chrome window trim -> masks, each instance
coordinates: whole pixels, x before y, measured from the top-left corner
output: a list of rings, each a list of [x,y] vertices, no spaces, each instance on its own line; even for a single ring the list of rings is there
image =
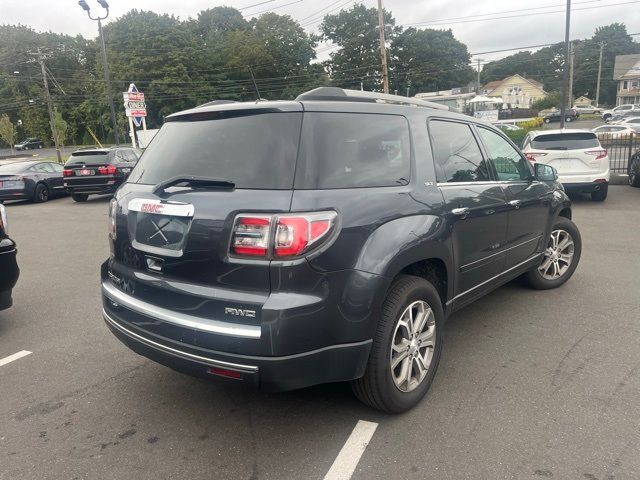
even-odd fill
[[[205,332],[229,336],[244,338],[259,339],[261,335],[261,325],[245,325],[198,317],[174,311],[153,305],[133,297],[123,292],[107,282],[102,282],[102,294],[116,303],[121,304],[127,308],[147,317],[180,326]]]
[[[460,186],[483,185],[496,185],[507,184],[511,185],[516,184],[528,184],[532,182],[525,180],[501,180],[503,181],[498,181],[466,182],[439,182],[436,184],[438,187],[455,186]]]
[[[103,317],[111,326],[123,334],[140,342],[150,347],[171,355],[180,358],[205,364],[211,366],[220,367],[244,372],[253,373],[258,372],[258,367],[256,366],[238,364],[212,359],[176,349],[156,342],[140,335],[128,329],[117,322],[103,309]]]

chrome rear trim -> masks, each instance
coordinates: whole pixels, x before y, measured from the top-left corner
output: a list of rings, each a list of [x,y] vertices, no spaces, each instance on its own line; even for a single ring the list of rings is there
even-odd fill
[[[112,301],[125,307],[135,312],[151,318],[184,327],[205,332],[217,334],[244,338],[259,339],[261,335],[261,325],[254,325],[238,324],[188,315],[183,313],[177,312],[145,302],[123,292],[112,285],[108,282],[102,282],[102,293]]]

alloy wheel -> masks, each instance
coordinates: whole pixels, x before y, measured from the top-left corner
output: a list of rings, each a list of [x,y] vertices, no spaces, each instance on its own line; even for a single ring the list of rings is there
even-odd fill
[[[563,276],[570,268],[574,254],[574,242],[572,236],[565,230],[560,229],[552,231],[548,245],[545,251],[544,259],[538,269],[543,278],[547,280],[556,280]]]
[[[629,170],[628,179],[629,185],[634,186],[635,182],[636,184],[636,179],[639,173],[638,171],[640,167],[640,161],[636,160],[634,160],[631,164]]]
[[[422,382],[426,376],[433,358],[436,339],[436,326],[434,313],[426,301],[419,300],[413,302],[401,313],[395,327],[392,339],[390,355],[390,367],[394,383],[401,392],[410,392],[416,389]]]

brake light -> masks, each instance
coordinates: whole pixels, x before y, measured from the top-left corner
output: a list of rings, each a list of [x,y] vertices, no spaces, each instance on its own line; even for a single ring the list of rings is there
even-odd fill
[[[547,155],[546,153],[539,153],[527,152],[526,154],[525,152],[525,156],[529,161],[534,162],[538,161],[537,160],[537,157],[539,157]]]
[[[599,160],[605,158],[607,155],[607,151],[603,149],[599,150],[595,150],[589,151],[584,152],[587,154],[596,156],[595,160]]]
[[[328,238],[337,217],[336,212],[313,212],[315,213],[272,215],[256,217],[246,215],[239,215],[236,219],[231,246],[232,253],[240,255],[268,257],[270,253],[276,258],[295,257],[309,251],[312,246],[317,246],[321,240]],[[270,237],[273,231],[273,238]]]
[[[63,169],[63,176],[66,177],[72,176],[73,173],[71,169]]]
[[[105,166],[107,167],[102,166],[98,168],[98,173],[102,175],[108,174],[109,175],[114,175],[116,172],[116,167],[112,165]]]
[[[236,220],[233,232],[233,236],[231,248],[233,253],[240,255],[255,256],[266,256],[269,244],[271,216],[264,217],[238,216]]]

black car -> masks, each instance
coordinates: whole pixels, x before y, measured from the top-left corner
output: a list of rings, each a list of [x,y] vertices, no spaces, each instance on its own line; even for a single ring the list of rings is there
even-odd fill
[[[543,118],[544,123],[559,122],[562,116],[560,110],[546,114]],[[565,113],[565,122],[569,123],[578,119],[579,113],[574,109],[567,109]]]
[[[50,198],[55,196],[66,195],[63,184],[63,166],[55,162],[25,161],[0,165],[0,201],[25,199],[29,199],[35,202],[45,202]]]
[[[16,259],[17,253],[16,244],[12,239],[8,237],[7,230],[8,227],[5,207],[0,204],[0,310],[4,310],[12,306],[12,290],[18,280],[19,270]]]
[[[41,140],[37,138],[33,137],[32,138],[28,138],[21,142],[15,145],[15,150],[22,150],[39,149],[43,148],[43,144]]]
[[[123,184],[140,157],[140,150],[128,147],[114,147],[105,149],[83,149],[73,152],[65,164],[64,169],[64,187],[76,202],[85,202],[90,194],[112,194]]]
[[[134,351],[175,369],[199,376],[252,384],[264,390],[289,390],[326,382],[351,381],[356,395],[364,402],[382,411],[399,412],[414,406],[428,390],[441,357],[446,316],[521,274],[537,289],[558,288],[573,275],[581,254],[580,233],[571,220],[571,205],[552,166],[530,163],[503,133],[486,123],[418,99],[325,87],[302,94],[296,101],[223,104],[192,109],[169,116],[130,176],[111,201],[108,214],[111,256],[101,267],[103,317],[111,331]]]

